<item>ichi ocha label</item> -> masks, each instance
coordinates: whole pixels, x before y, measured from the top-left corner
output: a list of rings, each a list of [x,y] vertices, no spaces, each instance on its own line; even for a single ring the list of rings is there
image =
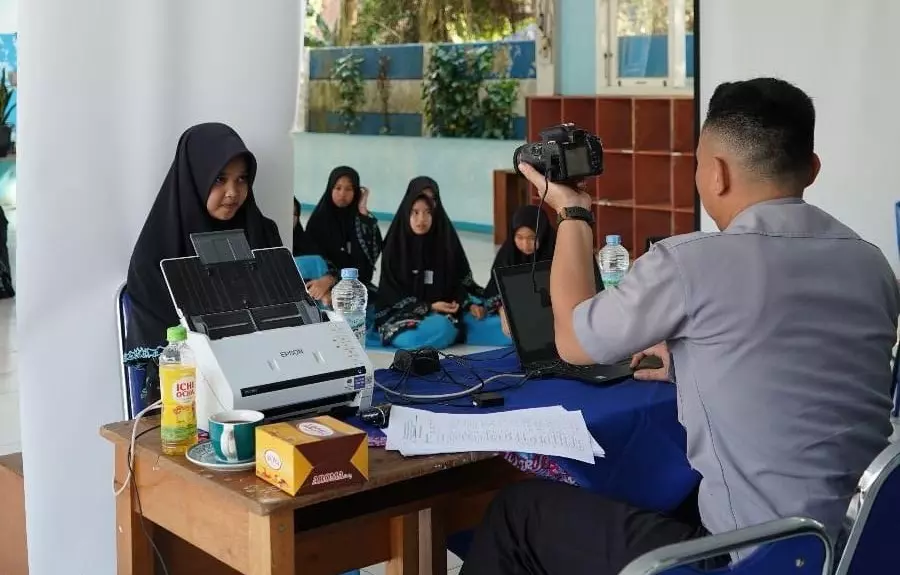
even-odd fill
[[[195,436],[197,427],[194,401],[196,390],[196,370],[194,366],[174,365],[160,366],[160,386],[163,404],[169,407],[162,410],[161,421],[161,435],[165,441],[178,442]]]

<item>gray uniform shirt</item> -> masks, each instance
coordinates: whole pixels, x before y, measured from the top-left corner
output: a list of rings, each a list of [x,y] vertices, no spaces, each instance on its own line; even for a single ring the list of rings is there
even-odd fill
[[[704,527],[716,534],[788,516],[807,516],[823,522],[833,538],[837,534],[858,480],[873,458],[887,445],[890,432],[891,349],[897,337],[898,291],[895,276],[881,251],[825,212],[796,198],[759,203],[740,213],[723,233],[693,233],[661,241],[636,261],[620,285],[579,305],[574,312],[575,333],[583,349],[598,363],[611,363],[665,340],[673,358],[680,421],[687,431],[687,455],[691,465],[703,476],[698,503]]]

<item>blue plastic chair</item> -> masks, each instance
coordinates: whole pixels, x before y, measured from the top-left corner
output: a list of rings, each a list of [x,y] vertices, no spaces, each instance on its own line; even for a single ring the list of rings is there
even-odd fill
[[[900,508],[900,459],[900,444],[895,443],[890,445],[876,457],[864,473],[859,482],[854,503],[849,508],[845,523],[845,531],[848,535],[835,575],[880,575],[897,571],[896,538],[897,513]]]
[[[131,390],[129,372],[129,367],[121,361],[124,356],[127,328],[128,303],[125,283],[122,283],[116,290],[115,300],[116,308],[117,334],[119,349],[119,360],[121,364],[120,382],[121,388],[123,407],[123,414],[126,419],[130,419],[135,415],[131,403]]]
[[[794,517],[778,520],[730,532],[667,546],[647,553],[633,561],[621,571],[619,575],[696,575],[710,572],[694,567],[698,562],[752,547],[758,547],[751,555],[731,566],[713,571],[718,574],[739,575],[830,575],[833,562],[833,548],[822,524],[812,519]]]
[[[122,363],[121,382],[123,406],[123,413],[126,419],[132,419],[147,406],[141,395],[146,375],[144,366],[128,365]],[[117,328],[119,347],[119,362],[124,357],[128,320],[131,308],[130,300],[124,283],[116,290],[116,306]]]

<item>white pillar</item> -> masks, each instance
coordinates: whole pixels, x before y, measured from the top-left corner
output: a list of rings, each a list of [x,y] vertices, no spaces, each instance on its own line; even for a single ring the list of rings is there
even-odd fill
[[[840,0],[771,0],[737,1],[703,0],[700,4],[701,53],[698,90],[703,116],[714,89],[721,82],[760,76],[776,76],[796,84],[813,98],[817,113],[816,147],[823,164],[817,181],[804,196],[847,224],[865,239],[879,245],[896,271],[900,271],[894,209],[900,187],[900,174],[896,169],[896,143],[900,124],[896,112],[896,95],[900,89],[900,79],[895,73],[900,40],[892,25],[900,19],[900,2],[882,0],[875,2],[848,2]],[[712,221],[703,214],[702,230],[716,229]]]
[[[122,3],[105,0],[24,0],[19,7],[20,51],[18,171],[19,207],[17,306],[20,392],[30,570],[32,575],[71,573],[109,574],[115,572],[115,523],[112,490],[112,447],[98,436],[98,427],[120,417],[119,359],[115,334],[114,289],[124,279],[132,247],[173,155],[179,133],[195,122],[218,120],[235,126],[258,157],[260,169],[255,189],[262,211],[280,223],[283,237],[288,237],[292,188],[292,155],[289,134],[293,121],[297,88],[298,40],[304,14],[297,0],[190,0],[130,0]]]

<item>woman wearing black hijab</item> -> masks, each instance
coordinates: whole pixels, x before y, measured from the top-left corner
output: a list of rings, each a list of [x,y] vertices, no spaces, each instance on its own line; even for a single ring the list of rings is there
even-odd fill
[[[131,304],[127,325],[125,361],[129,363],[154,358],[164,341],[167,327],[177,325],[179,321],[159,266],[160,260],[195,255],[190,239],[190,234],[243,228],[252,249],[282,246],[277,228],[273,221],[263,216],[255,202],[252,189],[257,170],[256,159],[233,129],[221,123],[206,123],[189,128],[179,139],[175,156],[134,248],[127,276],[127,290]]]
[[[383,343],[403,348],[424,347],[445,347],[461,339],[464,324],[459,320],[469,301],[469,294],[464,281],[470,274],[465,256],[448,221],[440,216],[437,203],[427,191],[429,184],[420,178],[410,183],[410,188],[397,212],[385,245],[377,296],[375,323]]]
[[[442,203],[439,186],[435,180],[426,176],[417,176],[410,181],[402,202],[407,202],[423,193],[429,196],[435,203],[433,218],[441,221],[441,226],[446,229],[450,239],[450,245],[453,252],[459,259],[459,265],[463,274],[463,283],[469,295],[475,298],[481,298],[484,289],[476,283],[472,275],[471,268],[459,236]],[[386,246],[398,221],[396,216],[388,230],[385,240]],[[403,228],[408,222],[404,219],[399,219],[399,226]]]
[[[326,189],[308,221],[306,233],[321,251],[321,255],[338,271],[344,268],[356,268],[359,273],[359,279],[373,291],[371,283],[377,259],[382,252],[383,242],[377,219],[367,210],[368,190],[360,185],[360,175],[352,168],[340,165],[331,172]],[[326,296],[336,282],[336,276],[328,275],[308,283],[308,290],[315,299],[321,299]]]
[[[329,275],[328,286],[332,285],[330,279],[338,277],[339,272],[333,264],[322,257],[322,251],[316,244],[310,234],[305,231],[303,225],[300,221],[301,209],[299,201],[294,197],[293,234],[293,253],[298,270],[306,281],[307,289],[313,293],[316,282]],[[330,292],[326,292],[319,300],[326,306],[330,305]]]
[[[556,231],[551,226],[549,218],[543,210],[533,205],[526,205],[517,209],[512,216],[507,237],[497,253],[491,269],[491,278],[484,291],[484,305],[488,312],[495,312],[501,307],[499,293],[493,273],[494,269],[529,263],[534,259],[537,261],[552,260],[556,239]]]
[[[294,197],[293,202],[294,206],[293,217],[293,240],[292,249],[294,257],[307,256],[321,256],[321,250],[308,232],[306,232],[303,225],[300,221],[301,211],[301,207],[298,200]]]

